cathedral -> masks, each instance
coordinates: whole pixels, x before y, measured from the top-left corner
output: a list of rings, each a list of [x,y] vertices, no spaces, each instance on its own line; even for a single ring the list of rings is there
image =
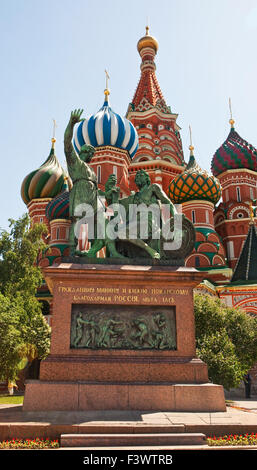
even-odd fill
[[[198,286],[197,291],[219,297],[229,306],[241,308],[251,315],[257,315],[257,237],[255,223],[255,201],[257,197],[257,150],[239,135],[236,129],[234,119],[230,119],[227,139],[218,147],[211,160],[211,175],[198,165],[192,142],[189,148],[188,155],[184,155],[177,117],[166,102],[157,80],[155,58],[159,47],[156,39],[148,33],[150,28],[146,27],[146,34],[137,42],[137,49],[141,59],[140,78],[132,100],[128,105],[125,117],[119,115],[110,107],[108,81],[104,93],[104,102],[102,108],[76,127],[73,144],[77,153],[84,144],[92,145],[96,151],[90,163],[96,174],[99,189],[103,191],[109,175],[115,174],[121,197],[125,197],[135,190],[135,176],[137,171],[142,169],[147,172],[152,182],[160,185],[172,202],[178,206],[195,227],[196,237],[194,248],[185,261],[185,265],[206,272],[205,280]],[[62,257],[69,256],[69,231],[71,222],[69,218],[69,191],[72,185],[69,175],[61,166],[55,153],[55,138],[53,138],[49,156],[41,166],[25,177],[21,189],[21,196],[27,207],[32,223],[45,223],[48,228],[48,234],[45,238],[47,247],[39,262],[39,266],[45,267],[59,261]],[[51,296],[45,284],[38,292],[38,299],[44,304],[44,312],[51,325]],[[82,225],[78,243],[82,251],[88,249],[87,227]],[[103,258],[104,249],[97,254]]]

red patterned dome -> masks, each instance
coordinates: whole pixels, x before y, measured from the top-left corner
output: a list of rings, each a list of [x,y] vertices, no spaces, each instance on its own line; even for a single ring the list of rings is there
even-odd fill
[[[213,175],[216,176],[228,170],[235,169],[245,168],[250,170],[257,171],[257,150],[250,144],[245,140],[238,135],[233,126],[227,138],[223,144],[219,148],[215,153],[212,160],[211,167]]]

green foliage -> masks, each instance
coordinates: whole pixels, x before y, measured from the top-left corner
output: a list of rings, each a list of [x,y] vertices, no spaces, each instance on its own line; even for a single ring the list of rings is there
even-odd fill
[[[5,380],[6,378],[15,379],[17,374],[17,367],[20,360],[19,350],[19,346],[21,343],[22,332],[20,326],[19,320],[22,313],[22,309],[20,309],[19,305],[14,305],[9,298],[0,294],[0,379]]]
[[[37,289],[40,285],[42,281],[42,276],[39,268],[34,265],[40,252],[45,246],[42,240],[42,235],[47,232],[47,228],[42,224],[36,224],[32,227],[29,226],[30,222],[27,213],[17,221],[9,218],[10,226],[10,232],[2,231],[0,238],[0,290],[3,294],[12,296],[19,292],[24,295],[34,295]]]
[[[197,355],[208,364],[208,368],[209,378],[214,382],[222,385],[228,390],[240,382],[241,378],[241,366],[235,352],[235,348],[226,331],[225,328],[215,333],[207,334],[198,342]]]
[[[217,298],[196,294],[194,302],[195,306],[196,340],[197,354],[208,366],[209,377],[212,382],[223,385],[228,390],[239,385],[244,375],[252,366],[257,360],[257,320],[239,309],[229,308]]]
[[[24,359],[32,360],[36,357],[43,359],[48,354],[50,345],[50,329],[42,314],[40,305],[35,296],[37,289],[42,284],[42,276],[40,270],[36,265],[36,261],[40,252],[45,246],[42,240],[42,235],[48,230],[41,224],[36,224],[32,227],[29,226],[29,217],[25,215],[16,221],[10,219],[10,232],[2,231],[0,238],[0,380],[15,380],[19,371],[24,365]]]

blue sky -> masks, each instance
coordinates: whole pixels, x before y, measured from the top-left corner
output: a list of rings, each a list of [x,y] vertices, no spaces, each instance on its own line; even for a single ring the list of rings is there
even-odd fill
[[[159,41],[159,50],[156,57],[157,77],[167,104],[171,106],[172,112],[179,114],[177,122],[180,126],[185,159],[188,160],[189,128],[191,124],[196,158],[202,167],[209,170],[213,154],[226,138],[229,131],[229,110],[228,101],[231,96],[236,131],[257,148],[257,88],[256,84],[257,70],[256,51],[257,39],[257,0],[158,0],[130,0],[126,2],[119,0],[0,0],[0,49],[2,66],[0,76],[1,122],[0,128],[2,177],[0,187],[1,206],[0,217],[0,228],[8,228],[8,217],[17,218],[27,210],[20,196],[20,189],[23,179],[29,172],[38,168],[49,154],[53,129],[53,119],[57,120],[56,139],[56,154],[64,166],[63,134],[72,109],[83,108],[85,117],[95,113],[103,104],[106,68],[110,76],[110,102],[114,111],[125,115],[128,104],[132,99],[140,76],[140,58],[136,48],[137,42],[144,34],[147,21],[150,27],[150,32]]]

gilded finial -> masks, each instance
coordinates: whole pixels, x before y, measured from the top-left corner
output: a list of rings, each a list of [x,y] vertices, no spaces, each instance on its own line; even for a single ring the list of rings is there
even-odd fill
[[[234,127],[235,122],[232,115],[232,111],[231,98],[229,98],[229,104],[230,114],[230,118],[229,122],[231,126],[231,128],[235,128]]]
[[[52,148],[54,148],[54,145],[56,141],[55,134],[56,128],[57,126],[56,121],[57,120],[53,119],[53,136],[51,140],[52,142]]]
[[[147,26],[145,26],[146,31],[144,36],[138,41],[137,46],[138,52],[140,53],[142,49],[148,47],[154,50],[156,55],[158,48],[158,42],[153,36],[149,34],[149,19],[147,19]]]
[[[106,77],[106,87],[104,91],[105,97],[105,101],[109,102],[108,101],[108,97],[110,93],[108,86],[108,81],[110,78],[108,73],[106,69],[105,71]]]
[[[190,152],[190,156],[193,156],[194,146],[192,144],[192,130],[190,124],[189,126],[190,140],[190,144],[189,148]]]

